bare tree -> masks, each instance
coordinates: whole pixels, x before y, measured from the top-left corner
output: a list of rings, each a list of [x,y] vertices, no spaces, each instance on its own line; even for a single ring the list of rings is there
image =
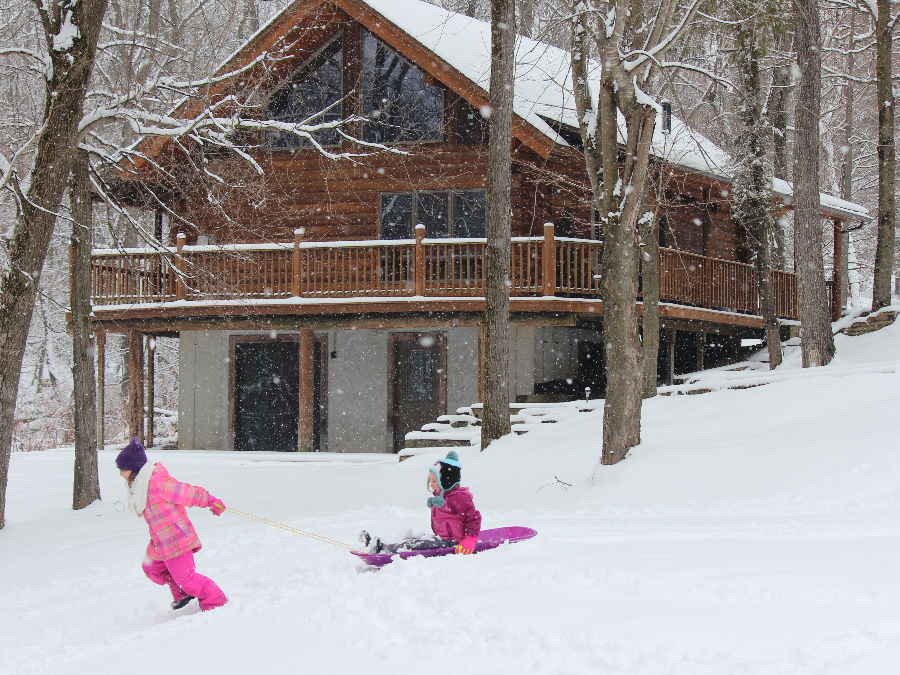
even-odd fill
[[[775,293],[772,280],[775,232],[774,205],[771,198],[773,125],[763,109],[762,63],[773,37],[768,32],[773,26],[777,32],[780,19],[777,5],[775,11],[766,11],[757,4],[738,1],[734,5],[736,15],[742,19],[734,24],[735,48],[731,55],[735,62],[739,87],[738,119],[741,127],[736,140],[733,216],[744,229],[748,249],[756,270],[758,299],[765,330],[770,369],[776,368],[782,361],[779,323],[775,306]]]
[[[71,247],[71,276],[70,289],[73,336],[73,368],[75,451],[73,509],[84,508],[100,497],[97,450],[96,415],[96,383],[94,371],[94,342],[90,323],[91,303],[91,270],[90,261],[93,238],[92,209],[88,152],[79,149],[72,164],[70,199],[70,208],[72,220]]]
[[[891,279],[893,270],[896,220],[896,208],[895,193],[896,171],[894,101],[892,76],[893,36],[897,18],[891,15],[891,0],[877,0],[874,8],[868,5],[870,11],[875,10],[876,62],[876,102],[878,114],[878,211],[872,307],[874,311],[891,303]]]
[[[511,232],[511,157],[515,54],[515,0],[491,0],[491,60],[489,136],[487,189],[484,336],[484,403],[481,437],[482,451],[493,441],[511,432],[509,402],[509,288]]]
[[[41,55],[47,66],[44,114],[26,192],[18,191],[18,210],[16,228],[8,247],[8,267],[0,275],[0,529],[5,524],[5,498],[12,439],[12,431],[20,373],[39,280],[60,204],[67,185],[71,160],[77,143],[78,128],[94,62],[101,25],[108,0],[82,0],[72,4],[35,2],[43,32],[44,48]],[[1,166],[5,182],[11,179],[12,167]]]
[[[651,8],[637,1],[623,0],[608,3],[597,0],[577,0],[572,7],[572,68],[574,92],[587,169],[596,208],[605,231],[601,287],[607,374],[607,389],[604,410],[602,464],[614,464],[624,458],[628,450],[639,443],[643,383],[637,309],[639,245],[638,222],[642,215],[657,106],[644,91],[651,85],[664,61],[666,53],[692,22],[698,3],[667,0]],[[624,153],[620,152],[618,114],[624,116]],[[591,61],[591,45],[596,45],[597,61]]]
[[[796,36],[795,41],[797,66],[800,72],[796,103],[796,138],[794,180],[794,240],[802,339],[803,367],[824,366],[832,360],[835,350],[826,295],[822,254],[822,232],[820,210],[819,171],[819,130],[821,95],[821,41],[818,4],[816,0],[792,0]]]

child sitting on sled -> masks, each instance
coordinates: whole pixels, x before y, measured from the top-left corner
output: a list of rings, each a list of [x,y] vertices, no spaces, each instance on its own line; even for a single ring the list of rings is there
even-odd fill
[[[144,518],[150,529],[150,541],[142,567],[147,577],[156,584],[169,586],[173,596],[172,609],[181,609],[193,599],[198,597],[201,610],[206,611],[223,605],[228,601],[221,589],[210,579],[195,572],[194,554],[202,548],[199,539],[185,511],[185,507],[196,506],[209,509],[217,516],[226,510],[224,503],[202,488],[175,481],[161,464],[148,462],[144,447],[135,437],[117,456],[116,463],[120,473],[127,481],[127,507],[133,515]]]
[[[457,452],[451,450],[446,458],[439,460],[429,469],[427,486],[432,495],[426,502],[431,511],[431,525],[435,537],[408,539],[398,544],[384,544],[377,538],[373,541],[369,534],[363,530],[359,540],[368,547],[371,552],[376,553],[420,550],[439,548],[455,548],[455,553],[468,554],[474,553],[481,527],[481,514],[474,506],[473,498],[468,489],[460,486],[461,466]]]

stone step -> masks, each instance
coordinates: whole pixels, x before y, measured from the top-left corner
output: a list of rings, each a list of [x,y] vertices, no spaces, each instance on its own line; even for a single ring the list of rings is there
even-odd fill
[[[898,316],[898,312],[894,311],[883,311],[874,315],[870,315],[863,321],[857,321],[841,331],[848,336],[858,336],[876,331],[893,324]]]

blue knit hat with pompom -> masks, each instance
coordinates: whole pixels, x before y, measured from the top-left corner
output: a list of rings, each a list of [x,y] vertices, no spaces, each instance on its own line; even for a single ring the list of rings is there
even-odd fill
[[[444,493],[449,490],[459,485],[461,478],[461,466],[457,451],[450,451],[444,459],[439,460],[428,470],[436,475],[441,489],[440,493],[436,496],[430,497],[427,501],[427,505],[432,508],[439,508],[445,505]]]

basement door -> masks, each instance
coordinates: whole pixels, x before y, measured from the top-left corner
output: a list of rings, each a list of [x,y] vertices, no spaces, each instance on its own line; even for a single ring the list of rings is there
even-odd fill
[[[392,351],[393,377],[391,418],[393,433],[393,451],[398,452],[405,447],[405,436],[408,432],[418,430],[424,425],[434,421],[446,411],[445,335],[438,333],[399,333],[391,335],[393,343]]]
[[[277,342],[245,342],[235,344],[234,438],[236,451],[296,451],[298,447],[299,399],[299,350],[296,341]]]

